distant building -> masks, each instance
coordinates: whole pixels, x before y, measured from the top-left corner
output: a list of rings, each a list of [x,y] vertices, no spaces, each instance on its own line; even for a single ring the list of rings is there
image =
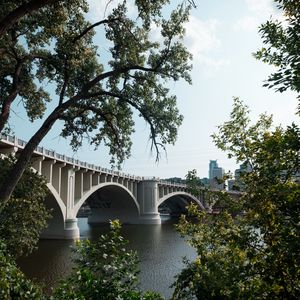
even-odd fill
[[[201,177],[200,182],[204,185],[202,186],[209,187],[210,185],[210,180],[206,177],[202,178]]]
[[[213,175],[215,174],[213,173],[215,168],[218,168],[218,165],[217,160],[210,160],[209,167],[209,179],[213,179],[214,177]]]
[[[235,177],[234,189],[241,190],[243,190],[243,186],[242,177],[243,174],[248,173],[252,171],[251,165],[248,163],[244,163],[240,165],[240,168],[235,170],[234,178]]]
[[[227,187],[228,191],[232,191],[235,190],[235,183],[236,183],[235,179],[228,179],[227,182]]]
[[[210,160],[209,167],[209,179],[210,187],[216,189],[220,189],[220,190],[224,189],[224,182],[220,182],[222,181],[225,174],[225,173],[224,169],[218,166],[217,160]]]

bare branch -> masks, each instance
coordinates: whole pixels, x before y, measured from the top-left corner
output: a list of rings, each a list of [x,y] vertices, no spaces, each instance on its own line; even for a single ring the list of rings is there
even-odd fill
[[[113,18],[115,19],[107,20],[109,19],[102,20],[91,25],[84,30],[77,36],[73,39],[73,43],[74,43],[81,38],[91,30],[94,28],[103,24],[105,24],[116,21],[117,20],[119,19],[117,18]]]

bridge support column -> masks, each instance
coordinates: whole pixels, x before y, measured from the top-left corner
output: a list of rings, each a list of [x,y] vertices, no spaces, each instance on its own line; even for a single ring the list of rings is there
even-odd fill
[[[68,219],[63,222],[54,222],[51,224],[49,224],[47,228],[41,233],[40,238],[43,239],[79,239],[80,237],[80,233],[79,229],[77,225],[77,220],[78,219],[74,218],[72,219]]]
[[[75,191],[76,193],[75,186],[76,181],[75,178],[76,170],[73,165],[72,167],[67,166],[63,168],[61,173],[62,181],[61,193],[61,197],[66,207],[66,211],[64,225],[63,235],[63,239],[76,239],[80,237],[80,233],[77,224],[77,219],[74,211],[75,201]]]
[[[161,224],[161,220],[160,215],[158,211],[158,182],[155,180],[144,180],[138,184],[138,200],[140,207],[140,218],[139,223],[142,224]]]
[[[77,218],[72,218],[74,219],[69,219],[65,220],[64,229],[64,239],[76,239],[80,238],[80,234],[79,229],[77,223]]]

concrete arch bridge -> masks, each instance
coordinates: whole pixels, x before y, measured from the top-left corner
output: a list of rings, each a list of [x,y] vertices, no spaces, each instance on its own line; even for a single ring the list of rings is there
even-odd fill
[[[44,238],[67,239],[79,238],[80,232],[77,223],[77,215],[81,207],[89,206],[90,212],[88,223],[99,223],[106,222],[110,219],[118,218],[121,222],[137,224],[161,224],[161,219],[159,208],[169,203],[168,207],[176,211],[182,210],[191,201],[197,203],[200,209],[205,209],[202,199],[195,197],[188,193],[186,185],[166,182],[154,177],[150,178],[135,176],[97,166],[71,158],[41,147],[37,147],[32,157],[32,167],[40,174],[45,177],[51,194],[46,200],[47,206],[51,208],[53,216],[48,227],[41,236]],[[25,141],[9,135],[0,135],[0,154],[4,155],[13,154],[17,155],[26,145]]]

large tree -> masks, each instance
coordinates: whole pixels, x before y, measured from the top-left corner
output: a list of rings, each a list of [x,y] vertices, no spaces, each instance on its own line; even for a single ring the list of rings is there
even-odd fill
[[[264,85],[270,88],[275,88],[276,91],[283,92],[289,89],[296,92],[299,96],[300,90],[300,20],[300,1],[296,0],[275,0],[275,2],[282,13],[284,21],[272,19],[261,25],[260,30],[259,30],[262,36],[264,47],[255,53],[256,58],[276,67],[276,71],[271,74]],[[298,96],[299,101],[298,110],[298,115],[300,112],[300,97]]]
[[[177,129],[183,120],[176,106],[176,97],[169,94],[168,81],[183,78],[190,83],[191,56],[181,42],[185,31],[183,26],[187,19],[193,1],[183,1],[170,13],[168,18],[163,17],[163,8],[169,1],[165,0],[153,1],[134,1],[138,12],[133,17],[128,14],[126,1],[122,1],[104,18],[92,24],[87,20],[88,3],[84,0],[70,1],[38,1],[23,1],[19,3],[15,1],[0,1],[0,24],[6,24],[0,33],[0,104],[1,108],[0,121],[0,130],[5,129],[13,100],[20,98],[31,122],[40,117],[44,119],[43,124],[28,142],[7,179],[0,187],[0,198],[3,204],[7,201],[30,159],[34,150],[56,121],[61,120],[64,125],[62,136],[71,138],[71,144],[76,150],[82,143],[82,138],[88,135],[90,143],[97,146],[103,143],[109,148],[113,163],[118,164],[130,155],[131,141],[130,136],[134,129],[133,112],[137,111],[140,117],[144,118],[150,129],[150,139],[157,154],[167,144],[176,142]],[[101,43],[108,45],[109,49],[98,48],[94,41],[96,28],[102,34]],[[160,32],[160,38],[153,42],[149,37],[152,28],[157,28]],[[53,87],[54,92],[49,90],[49,86]]]
[[[217,146],[239,162],[250,166],[249,172],[242,173],[241,180],[244,190],[239,198],[233,198],[224,192],[220,192],[214,195],[207,195],[209,200],[219,208],[219,214],[213,215],[205,211],[201,212],[194,206],[190,207],[189,211],[193,218],[189,219],[183,216],[179,225],[179,230],[197,250],[197,257],[193,262],[186,261],[186,265],[176,279],[173,300],[194,299],[245,299],[298,299],[300,291],[300,254],[299,250],[300,238],[299,224],[300,220],[300,184],[296,182],[296,174],[300,174],[300,128],[293,124],[285,129],[281,127],[272,128],[271,118],[262,114],[256,123],[251,124],[247,108],[240,100],[236,99],[231,115],[231,119],[219,127],[219,132],[213,136]],[[188,177],[188,184],[196,195],[203,192],[202,187],[197,187],[196,174],[191,172]]]

